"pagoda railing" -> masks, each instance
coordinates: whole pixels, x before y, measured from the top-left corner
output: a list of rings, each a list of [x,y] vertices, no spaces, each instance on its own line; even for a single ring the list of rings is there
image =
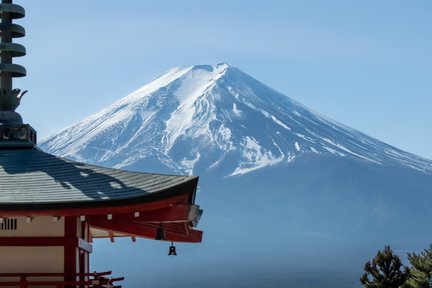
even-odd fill
[[[82,273],[71,274],[63,273],[0,273],[0,287],[17,287],[21,288],[36,287],[47,287],[64,288],[68,287],[93,288],[121,288],[122,286],[115,283],[124,280],[124,277],[116,278],[108,278],[107,276],[111,275],[111,271],[106,272]],[[57,280],[62,277],[65,280]]]

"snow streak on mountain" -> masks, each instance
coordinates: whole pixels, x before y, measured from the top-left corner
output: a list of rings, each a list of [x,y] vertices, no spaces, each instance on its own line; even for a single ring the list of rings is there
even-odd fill
[[[236,68],[223,63],[216,65],[202,65],[173,68],[145,86],[101,111],[67,128],[60,133],[43,140],[40,146],[44,150],[57,155],[81,161],[119,168],[131,168],[139,170],[152,170],[156,165],[160,171],[174,171],[180,173],[199,173],[217,171],[225,176],[239,175],[278,163],[289,162],[306,154],[326,154],[352,158],[381,165],[406,166],[432,174],[432,165],[430,161],[402,151],[316,113],[284,95],[268,87]]]

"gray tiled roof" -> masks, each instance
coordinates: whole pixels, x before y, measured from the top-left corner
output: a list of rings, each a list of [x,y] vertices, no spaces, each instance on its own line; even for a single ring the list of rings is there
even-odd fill
[[[61,206],[66,207],[83,205],[88,206],[96,206],[110,202],[120,203],[129,201],[131,204],[139,198],[139,202],[155,200],[174,195],[190,193],[192,202],[197,184],[197,177],[189,176],[180,176],[134,172],[105,168],[80,163],[61,158],[48,154],[36,149],[17,149],[15,150],[0,150],[0,210],[20,206]]]

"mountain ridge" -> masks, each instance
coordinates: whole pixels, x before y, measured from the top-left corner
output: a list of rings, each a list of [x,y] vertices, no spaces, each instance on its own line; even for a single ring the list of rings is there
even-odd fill
[[[125,168],[132,165],[150,155],[154,158],[153,164],[159,161],[166,168],[181,173],[193,173],[195,165],[206,157],[206,166],[211,169],[224,163],[232,168],[225,176],[239,175],[286,161],[290,162],[305,153],[325,154],[329,153],[343,157],[353,157],[378,164],[405,165],[417,170],[432,173],[432,161],[398,149],[320,114],[263,84],[237,68],[224,63],[213,65],[184,66],[172,68],[146,85],[102,110],[68,127],[58,134],[45,138],[41,143],[41,148],[56,155],[118,168]],[[228,163],[223,159],[228,154],[233,154],[238,163]],[[191,151],[180,151],[184,141],[190,141]],[[129,152],[132,146],[135,152]],[[208,157],[202,151],[212,155]],[[120,155],[127,154],[126,158]]]
[[[112,269],[133,279],[129,287],[144,287],[143,268],[155,286],[196,288],[204,286],[219,287],[355,287],[365,262],[385,245],[391,245],[397,251],[419,251],[428,245],[432,235],[428,228],[432,214],[432,161],[398,149],[319,114],[256,80],[239,69],[223,63],[218,65],[203,65],[174,68],[133,93],[91,116],[42,141],[40,148],[52,154],[98,165],[140,171],[200,175],[199,202],[205,213],[199,224],[205,234],[203,244],[177,247],[188,256],[165,260],[165,243],[146,242],[133,247],[120,243],[122,253],[112,253],[111,243],[101,241],[97,246],[103,253],[93,258],[96,270]],[[145,253],[150,261],[133,260],[136,253]],[[194,270],[193,282],[189,275]]]

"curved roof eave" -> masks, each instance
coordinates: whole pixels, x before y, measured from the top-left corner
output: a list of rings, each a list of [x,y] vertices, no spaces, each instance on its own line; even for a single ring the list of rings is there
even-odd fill
[[[0,150],[0,210],[31,210],[83,208],[132,205],[140,203],[154,202],[181,195],[188,195],[188,202],[193,205],[199,177],[135,172],[114,169],[85,164],[58,157],[41,151],[37,149],[14,149],[12,150]]]

